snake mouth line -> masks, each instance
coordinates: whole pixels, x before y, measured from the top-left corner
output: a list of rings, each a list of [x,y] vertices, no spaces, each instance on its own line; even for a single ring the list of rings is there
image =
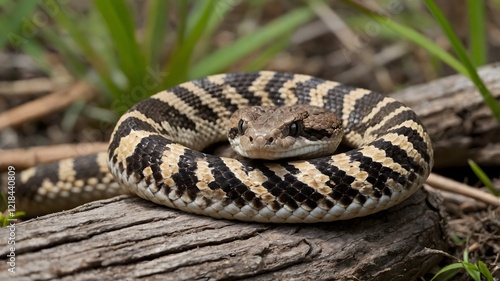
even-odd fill
[[[290,149],[271,148],[263,149],[256,148],[254,149],[242,149],[239,147],[235,147],[236,152],[241,155],[248,158],[270,160],[293,158],[304,159],[317,157],[319,155],[323,155],[334,154],[335,148],[333,150],[326,144],[311,144],[311,145]]]

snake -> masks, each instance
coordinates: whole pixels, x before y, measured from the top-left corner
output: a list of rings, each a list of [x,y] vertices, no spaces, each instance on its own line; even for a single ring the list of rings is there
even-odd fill
[[[55,204],[58,208],[67,209],[81,203],[84,196],[88,201],[113,196],[125,192],[167,207],[214,218],[269,223],[311,223],[344,220],[370,215],[396,205],[409,197],[421,187],[430,173],[433,163],[433,153],[430,137],[415,112],[394,99],[372,91],[302,74],[268,71],[218,74],[183,83],[158,93],[137,103],[121,116],[111,136],[107,152],[87,155],[33,167],[15,175],[18,186],[16,202],[17,208],[35,216],[50,212]],[[318,145],[310,145],[307,149],[295,148],[291,151],[306,150],[307,157],[299,157],[293,152],[280,159],[261,155],[260,159],[223,157],[206,152],[206,148],[230,140],[237,146],[252,143],[259,148],[276,141],[280,145],[296,142],[282,139],[299,136],[309,142],[326,140],[340,131],[341,137],[335,137],[334,143],[347,147],[346,151],[334,152],[328,147],[326,155],[316,153]],[[279,111],[257,122],[268,129],[255,129],[250,121],[259,119],[259,112],[268,107],[306,109],[291,117]],[[304,121],[303,115],[313,115],[317,107],[330,113],[314,117],[311,121]],[[331,127],[318,127],[327,119],[336,119]],[[260,154],[251,148],[249,154]],[[276,121],[278,128],[270,128]]]

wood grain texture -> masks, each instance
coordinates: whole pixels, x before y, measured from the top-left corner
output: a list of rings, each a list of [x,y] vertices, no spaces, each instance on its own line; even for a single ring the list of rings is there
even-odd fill
[[[9,274],[7,259],[8,250],[5,246],[0,248],[0,280],[90,280],[94,279],[105,280],[145,279],[150,280],[312,280],[408,280],[421,275],[438,262],[441,257],[426,252],[426,248],[445,250],[443,219],[437,209],[437,203],[433,197],[421,190],[400,205],[368,217],[331,223],[279,225],[236,222],[192,215],[162,207],[141,199],[122,196],[107,200],[94,202],[72,210],[46,216],[16,224],[16,275]],[[8,237],[9,229],[1,228],[0,237]]]

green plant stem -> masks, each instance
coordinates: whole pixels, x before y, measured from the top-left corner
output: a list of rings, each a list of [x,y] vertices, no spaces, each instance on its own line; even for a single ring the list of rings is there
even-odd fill
[[[479,76],[475,67],[472,63],[468,56],[464,46],[463,45],[440,9],[437,5],[433,0],[425,0],[425,2],[434,17],[440,25],[443,31],[446,35],[458,57],[467,70],[468,76],[474,83],[480,92],[485,102],[490,108],[492,112],[494,117],[500,122],[500,105],[491,94],[480,77]]]
[[[121,90],[115,83],[111,77],[111,72],[100,55],[90,43],[88,39],[82,32],[77,25],[73,18],[68,15],[66,9],[59,5],[59,12],[54,15],[54,17],[58,24],[66,29],[72,38],[82,51],[88,61],[90,62],[97,72],[107,88],[117,97],[120,96]],[[44,8],[50,12],[50,3],[44,3]]]
[[[36,30],[32,30],[32,28],[38,28],[30,25],[36,26],[32,23],[31,23],[27,17],[33,13],[37,5],[37,1],[23,1],[17,3],[13,1],[9,3],[3,3],[2,8],[8,10],[3,12],[3,16],[0,20],[0,48],[3,48],[6,43],[10,40],[18,40],[16,39],[26,40],[26,41],[30,39],[31,34],[23,34],[28,31],[22,29],[23,21],[26,26],[24,27],[31,32],[36,32]],[[14,42],[10,42],[14,47],[18,47]]]
[[[470,166],[474,173],[488,189],[492,194],[496,196],[500,196],[500,192],[496,191],[491,181],[484,171],[472,160],[470,158],[468,161],[469,166]]]
[[[132,16],[127,5],[123,0],[105,1],[96,0],[94,2],[106,23],[114,42],[117,46],[121,44],[121,47],[117,48],[120,64],[123,71],[128,78],[129,86],[141,85],[142,81],[146,74],[147,69],[146,68],[145,58],[141,52],[140,47],[135,37],[135,28]]]
[[[251,52],[267,43],[273,42],[276,38],[285,34],[289,34],[289,31],[293,30],[313,17],[313,12],[308,8],[298,8],[279,18],[258,30],[252,33],[239,38],[239,39],[229,46],[219,49],[195,65],[190,73],[190,78],[197,78],[222,71],[236,61],[251,53]]]
[[[193,27],[191,29],[186,35],[181,44],[177,46],[175,50],[171,55],[170,61],[168,62],[166,70],[168,77],[161,85],[162,88],[167,88],[185,81],[188,77],[189,66],[191,65],[191,57],[193,50],[203,34],[211,17],[214,16],[213,13],[215,2],[211,0],[201,2],[197,2],[202,6],[202,11],[194,21]]]
[[[416,30],[398,23],[385,16],[379,14],[354,1],[348,0],[343,0],[343,2],[351,6],[361,12],[371,17],[375,20],[382,26],[391,30],[400,36],[409,40],[421,47],[427,50],[427,51],[440,59],[458,72],[466,76],[469,76],[467,69],[463,66],[461,62],[455,58],[440,46],[424,36]]]
[[[486,64],[487,60],[487,43],[486,26],[485,5],[484,0],[467,0],[467,6],[469,25],[469,36],[471,56],[472,60],[476,67]]]
[[[179,6],[178,10],[179,20],[177,32],[177,44],[182,45],[184,41],[185,37],[187,21],[188,7],[188,1],[186,0],[179,0],[181,1],[177,1],[177,2]]]
[[[147,2],[148,8],[148,16],[146,20],[147,21],[146,25],[145,36],[143,44],[143,52],[146,57],[146,64],[149,65],[159,64],[162,49],[164,45],[166,33],[166,24],[168,13],[168,7],[169,1],[165,0],[151,0]]]

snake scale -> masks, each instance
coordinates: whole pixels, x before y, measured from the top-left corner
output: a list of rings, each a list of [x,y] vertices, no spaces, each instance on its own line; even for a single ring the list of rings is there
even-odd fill
[[[56,200],[61,208],[69,208],[81,200],[73,197],[87,197],[88,201],[114,195],[122,189],[152,202],[192,213],[219,218],[249,221],[283,223],[335,221],[368,215],[394,206],[409,197],[424,183],[432,168],[433,153],[429,136],[414,112],[399,102],[374,92],[304,75],[266,71],[251,73],[233,73],[216,75],[184,83],[159,93],[136,104],[120,118],[111,137],[108,152],[84,156],[32,168],[18,175],[19,211],[23,208],[32,216],[48,212],[50,199]],[[205,147],[226,140],[228,121],[232,113],[241,107],[294,105],[295,104],[313,105],[328,109],[340,117],[344,131],[343,145],[354,148],[346,152],[305,160],[281,160],[271,161],[227,158],[201,152]]]

